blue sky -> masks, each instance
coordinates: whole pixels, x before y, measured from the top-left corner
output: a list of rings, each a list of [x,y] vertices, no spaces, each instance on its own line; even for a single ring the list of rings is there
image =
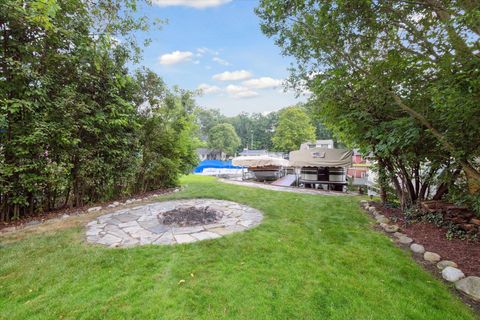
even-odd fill
[[[177,85],[183,88],[193,90],[201,88],[204,92],[202,96],[197,98],[198,104],[206,108],[216,108],[226,115],[233,115],[243,112],[269,112],[305,100],[305,97],[295,98],[295,94],[283,92],[282,81],[288,77],[288,69],[291,59],[282,56],[279,48],[274,45],[273,41],[262,34],[259,24],[259,20],[252,10],[258,5],[258,0],[153,0],[154,5],[141,10],[151,18],[167,19],[168,23],[159,30],[151,30],[147,35],[153,42],[144,49],[144,57],[141,64],[150,68],[159,74],[170,86]]]

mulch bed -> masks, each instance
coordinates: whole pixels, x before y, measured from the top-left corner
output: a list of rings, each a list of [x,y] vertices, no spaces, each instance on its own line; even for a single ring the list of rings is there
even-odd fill
[[[51,219],[57,218],[66,215],[72,216],[73,215],[77,215],[85,212],[88,208],[98,206],[106,207],[115,201],[121,202],[125,202],[127,200],[137,198],[143,198],[156,195],[160,195],[172,192],[176,188],[170,188],[166,189],[160,189],[152,191],[141,193],[136,194],[131,196],[117,199],[102,203],[91,204],[78,208],[65,208],[53,210],[48,212],[40,213],[29,216],[25,216],[18,220],[7,222],[0,222],[0,230],[8,228],[21,226],[23,225],[32,224],[36,222],[42,222]]]
[[[424,221],[406,224],[404,216],[400,209],[392,208],[384,208],[378,203],[372,203],[369,205],[373,205],[392,221],[396,221],[396,224],[401,227],[401,232],[405,233],[417,243],[422,244],[425,248],[425,250],[437,253],[442,257],[442,260],[447,260],[454,261],[465,274],[467,276],[480,276],[480,240],[473,241],[457,239],[448,240],[446,237],[447,229],[438,227],[431,223]]]

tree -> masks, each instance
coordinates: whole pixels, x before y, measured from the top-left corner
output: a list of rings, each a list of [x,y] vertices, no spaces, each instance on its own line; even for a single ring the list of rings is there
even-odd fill
[[[199,132],[201,140],[207,140],[209,131],[216,125],[222,123],[226,122],[226,116],[220,113],[219,109],[208,109],[198,108],[195,110],[197,122],[199,127]]]
[[[209,148],[219,151],[224,152],[228,155],[234,155],[241,142],[240,139],[235,131],[235,128],[231,124],[227,123],[222,123],[214,126],[209,132],[208,138],[208,142]]]
[[[298,65],[292,72],[292,84],[297,87],[306,86],[312,91],[318,107],[317,111],[325,120],[326,125],[343,140],[364,148],[366,152],[374,152],[389,172],[389,176],[400,195],[407,194],[413,204],[440,172],[456,172],[458,168],[463,169],[469,179],[472,192],[480,192],[480,173],[474,161],[480,154],[480,108],[478,108],[480,60],[479,53],[478,5],[467,1],[369,1],[355,2],[333,1],[304,1],[288,2],[273,0],[263,0],[256,12],[263,19],[262,30],[269,36],[275,37],[284,54],[295,56]]]
[[[138,60],[139,50],[132,31],[148,29],[149,23],[135,12],[136,0],[104,0],[98,1],[8,0],[0,3],[0,37],[2,44],[0,51],[0,221],[5,221],[66,206],[78,207],[91,202],[175,184],[180,173],[188,173],[195,164],[196,128],[193,117],[194,102],[191,93],[178,89],[169,91],[159,77],[151,72],[143,71],[132,77],[127,68],[128,63]],[[118,42],[115,37],[121,37],[124,41]]]
[[[278,126],[275,128],[275,132],[272,140],[274,148],[279,151],[288,152],[294,150],[298,150],[301,144],[302,143],[315,140],[315,128],[312,124],[310,119],[302,107],[289,107],[280,111]]]
[[[297,58],[298,66],[292,77],[297,87],[305,84],[316,94],[321,96],[325,87],[341,83],[343,92],[349,92],[356,103],[366,105],[375,100],[403,115],[421,126],[421,130],[435,139],[435,148],[441,148],[445,155],[454,159],[470,180],[471,192],[480,192],[480,173],[473,160],[480,155],[480,129],[477,124],[480,119],[480,111],[478,107],[480,58],[479,53],[478,5],[467,1],[363,1],[359,2],[325,1],[304,1],[288,2],[273,0],[263,0],[257,10],[257,14],[263,19],[262,29],[267,35],[276,37],[276,43],[283,48],[283,53]],[[330,126],[344,125],[339,121],[331,121]],[[370,99],[372,93],[379,98]],[[352,108],[351,113],[359,112]]]
[[[263,149],[270,150],[273,146],[271,140],[273,136],[274,129],[278,122],[278,112],[271,112],[265,115],[258,113],[249,114],[247,113],[242,113],[236,116],[228,118],[227,121],[233,125],[241,140],[241,148],[254,149]]]
[[[140,151],[139,168],[137,172],[136,189],[142,192],[177,185],[179,174],[186,174],[192,171],[198,161],[195,150],[199,143],[197,136],[197,127],[193,111],[196,107],[190,92],[181,90],[170,91],[159,76],[149,69],[137,70],[136,77],[139,89],[136,99],[136,106],[142,106],[140,120],[141,125],[140,132]]]

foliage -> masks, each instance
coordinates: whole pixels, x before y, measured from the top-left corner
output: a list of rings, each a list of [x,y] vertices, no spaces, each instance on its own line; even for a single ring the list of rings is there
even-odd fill
[[[197,129],[193,112],[195,105],[190,92],[186,91],[171,92],[166,87],[162,80],[152,71],[146,69],[137,72],[136,77],[140,87],[140,93],[137,98],[137,105],[143,106],[140,121],[142,125],[140,131],[140,143],[141,147],[140,162],[137,179],[137,185],[138,191],[148,191],[164,187],[177,185],[178,176],[191,172],[198,161],[195,149],[199,143],[196,137]]]
[[[179,174],[188,171],[194,161],[191,137],[194,130],[191,117],[185,115],[192,107],[186,107],[189,95],[167,93],[161,80],[150,72],[134,80],[126,66],[138,58],[140,51],[132,34],[136,30],[146,30],[151,24],[135,12],[137,1],[121,0],[83,1],[8,0],[0,2],[0,37],[2,45],[0,53],[0,221],[16,219],[22,215],[45,211],[64,206],[81,206],[87,202],[103,200],[138,191],[139,168],[146,169],[140,155],[157,155],[162,151],[174,155],[173,159],[166,159],[166,153],[154,158],[160,162],[154,165],[155,169],[147,170],[141,174],[155,177],[145,190],[174,183]],[[141,107],[145,103],[155,104],[154,100],[173,100],[151,125]],[[145,142],[145,136],[151,126],[164,130],[147,136],[157,144],[151,148]],[[140,88],[153,79],[159,83],[149,85],[152,91],[140,93]],[[138,100],[141,94],[149,99]]]
[[[125,249],[115,249],[86,245],[83,240],[85,219],[71,228],[34,235],[27,233],[15,235],[9,244],[2,235],[2,253],[0,257],[0,274],[2,289],[0,295],[0,318],[15,320],[32,318],[141,319],[282,319],[476,319],[476,315],[441,281],[416,263],[405,251],[395,247],[389,238],[371,229],[371,220],[360,211],[357,197],[316,196],[243,187],[220,183],[208,177],[188,176],[182,179],[186,189],[158,200],[204,197],[234,201],[260,209],[265,216],[261,226],[217,239],[173,246],[148,246]]]
[[[273,144],[276,150],[286,152],[299,149],[301,143],[315,140],[315,128],[312,124],[310,119],[302,107],[295,106],[281,110],[279,117],[279,121],[272,139]]]
[[[265,115],[258,113],[249,114],[247,113],[242,113],[236,116],[228,118],[227,121],[233,125],[241,140],[241,148],[244,148],[252,150],[259,149],[265,149],[267,150],[272,149],[272,137],[278,122],[278,112],[271,112]]]
[[[420,199],[442,195],[428,195],[429,186],[442,174],[455,178],[457,169],[461,168],[469,179],[471,192],[477,192],[475,185],[480,186],[480,174],[473,160],[480,155],[480,107],[478,109],[480,60],[478,53],[479,44],[478,13],[478,5],[465,1],[417,1],[413,2],[371,1],[348,2],[342,1],[303,1],[287,2],[276,0],[262,0],[256,12],[262,20],[262,29],[266,35],[274,37],[284,54],[296,57],[297,65],[292,71],[292,85],[297,87],[306,86],[314,93],[312,100],[317,107],[317,112],[327,126],[339,139],[376,156],[395,188],[403,208]],[[451,187],[453,179],[444,183]],[[444,193],[449,189],[438,186]]]
[[[231,124],[227,123],[220,123],[211,128],[209,132],[208,139],[208,144],[211,149],[223,152],[229,155],[234,155],[241,142],[240,139],[235,131],[235,128]]]
[[[196,112],[196,117],[199,128],[199,132],[201,140],[207,140],[209,132],[214,126],[221,123],[225,123],[227,117],[220,113],[219,109],[208,109],[198,108],[194,111]]]

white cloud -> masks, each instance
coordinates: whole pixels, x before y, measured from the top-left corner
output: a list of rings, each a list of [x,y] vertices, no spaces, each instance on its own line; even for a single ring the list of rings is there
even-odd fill
[[[213,59],[213,61],[218,63],[218,64],[226,66],[230,66],[231,64],[227,61],[218,57],[213,57],[212,61]]]
[[[187,61],[189,61],[193,55],[193,53],[189,51],[174,51],[174,52],[163,54],[159,59],[160,64],[166,65],[170,65],[179,63]]]
[[[157,5],[166,7],[167,6],[184,6],[191,7],[199,9],[218,6],[225,4],[231,1],[232,0],[153,0],[153,3]]]
[[[234,85],[228,85],[225,89],[225,91],[235,98],[249,98],[254,97],[259,95],[258,93],[246,87]]]
[[[250,88],[257,89],[273,88],[281,86],[282,82],[282,80],[269,77],[261,77],[259,78],[252,79],[245,81],[243,81],[242,84],[243,85]]]
[[[215,80],[224,81],[231,81],[244,80],[252,77],[252,73],[249,72],[245,70],[240,70],[238,71],[231,71],[233,72],[227,71],[219,74],[215,74],[212,78]]]
[[[197,89],[198,90],[202,91],[205,94],[216,93],[222,91],[220,90],[222,89],[217,86],[207,84],[203,83],[198,86]]]

